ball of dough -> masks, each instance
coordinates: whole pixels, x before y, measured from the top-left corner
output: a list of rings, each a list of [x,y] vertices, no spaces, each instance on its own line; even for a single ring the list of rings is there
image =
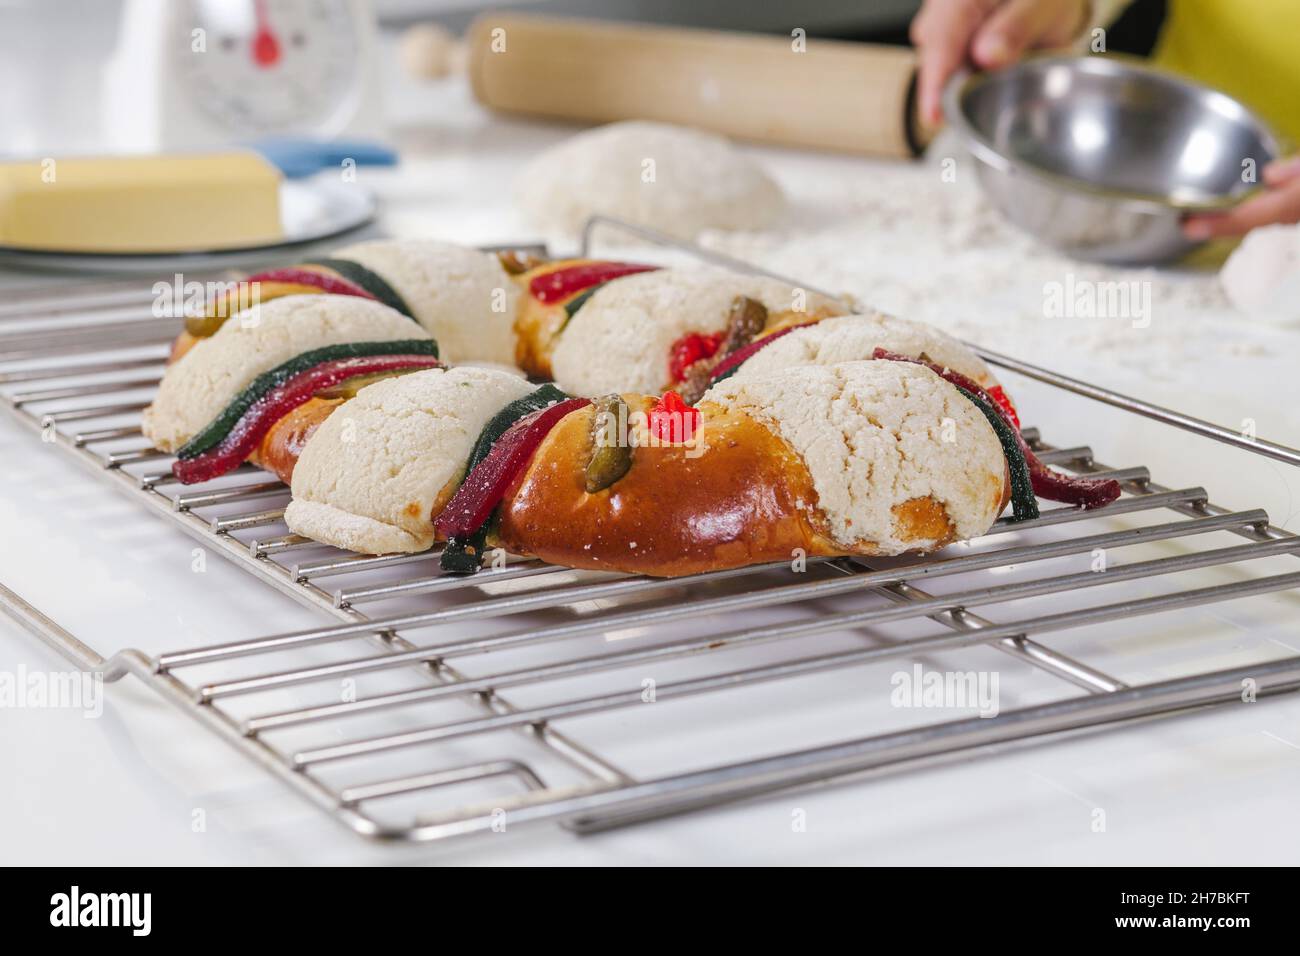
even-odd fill
[[[706,229],[748,230],[765,228],[775,222],[786,208],[781,190],[763,168],[719,135],[666,124],[638,121],[617,123],[583,132],[538,155],[524,169],[516,185],[518,203],[533,226],[549,234],[576,235],[592,214],[609,215],[689,239]]]
[[[1271,317],[1290,308],[1292,320],[1300,315],[1295,304],[1300,295],[1300,226],[1279,224],[1256,228],[1249,232],[1221,269],[1219,277],[1225,293],[1232,304],[1241,312],[1259,317]]]

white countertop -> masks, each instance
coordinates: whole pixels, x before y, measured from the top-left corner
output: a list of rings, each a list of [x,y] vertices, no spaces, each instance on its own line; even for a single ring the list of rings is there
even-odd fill
[[[375,847],[349,834],[130,678],[109,687],[103,715],[93,720],[68,710],[1,710],[0,761],[9,771],[0,794],[0,839],[6,862],[80,864],[495,863],[1294,863],[1300,853],[1300,828],[1292,798],[1300,787],[1300,697],[1214,711],[909,774],[813,791],[583,838],[546,826],[432,847]],[[214,558],[199,586],[190,568],[191,540],[146,516],[6,420],[0,420],[0,579],[101,651],[131,645],[152,651],[306,625],[305,611]],[[1292,372],[1299,336],[1292,330],[1245,328],[1218,304],[1205,307],[1165,294],[1149,336],[1066,338],[1055,332],[1036,338],[992,326],[1013,295],[1001,282],[984,302],[964,295],[960,334],[981,323],[991,346],[1225,423],[1255,417],[1260,435],[1296,445],[1299,386]],[[513,172],[534,150],[565,135],[564,127],[494,119],[481,114],[455,85],[434,93],[404,89],[393,111],[406,164],[398,171],[361,171],[386,200],[385,225],[394,233],[483,242],[530,239],[508,203]],[[1085,402],[1022,386],[1022,404],[1058,445],[1092,440],[1099,457],[1116,467],[1145,462],[1165,484],[1203,483],[1223,505],[1268,507],[1276,523],[1297,526],[1296,481],[1286,470],[1197,439],[1094,412]],[[1271,657],[1300,653],[1295,595],[1272,595],[1201,611],[1108,653],[1141,676],[1172,668],[1229,666],[1271,647]],[[853,279],[888,271],[894,284],[879,289],[882,306],[908,312],[955,295],[950,278],[932,272],[952,256],[902,259],[899,245],[937,224],[902,220],[870,250],[827,251],[861,233],[842,221],[823,222],[819,248],[809,218],[789,236],[717,241],[725,247],[780,259],[792,241],[820,249],[808,262],[778,267],[794,274],[822,263],[814,284],[854,287]],[[764,157],[805,210],[833,196],[862,197],[861,216],[885,216],[868,198],[891,167],[864,160],[763,150]],[[63,669],[57,657],[0,618],[0,668]],[[1218,322],[1237,347],[1207,356],[1171,350],[1186,325],[1200,332]],[[206,812],[206,831],[193,833],[194,810]],[[795,810],[805,811],[806,829],[791,827]],[[1095,832],[1096,809],[1105,811],[1105,830]],[[984,238],[984,255],[996,256],[998,243]]]

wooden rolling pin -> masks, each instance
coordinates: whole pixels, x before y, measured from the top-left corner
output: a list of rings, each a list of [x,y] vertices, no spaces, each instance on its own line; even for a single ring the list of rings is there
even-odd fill
[[[795,38],[503,13],[484,13],[472,23],[466,36],[469,74],[475,97],[487,107],[502,111],[592,122],[649,119],[711,130],[733,137],[790,146],[819,148],[896,157],[916,156],[929,137],[917,124],[913,100],[916,57],[907,48],[809,38],[802,53]]]

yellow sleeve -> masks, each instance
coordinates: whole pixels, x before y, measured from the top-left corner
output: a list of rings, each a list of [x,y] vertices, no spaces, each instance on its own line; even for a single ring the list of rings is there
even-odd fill
[[[1153,56],[1156,63],[1195,80],[1225,91],[1254,109],[1295,145],[1300,142],[1300,3],[1289,0],[1170,0],[1169,11]]]

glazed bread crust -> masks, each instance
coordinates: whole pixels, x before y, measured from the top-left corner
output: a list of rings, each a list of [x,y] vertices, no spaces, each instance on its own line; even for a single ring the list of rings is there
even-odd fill
[[[527,293],[519,297],[518,313],[514,322],[515,340],[515,364],[527,374],[536,378],[546,380],[553,379],[552,356],[557,338],[569,318],[563,304],[545,304]],[[525,286],[534,273],[530,272],[515,278],[518,283]]]
[[[672,576],[792,559],[800,548],[807,556],[839,553],[819,529],[810,475],[787,444],[749,416],[716,408],[704,408],[703,448],[672,445],[636,447],[629,472],[605,490],[587,493],[583,473],[593,447],[591,406],[569,414],[549,433],[501,505],[496,535],[499,544],[514,553],[532,554],[546,561],[580,568]],[[648,408],[654,398],[627,396],[632,407]]]
[[[315,397],[302,404],[273,424],[248,461],[270,472],[287,484],[291,484],[295,467],[304,447],[324,421],[343,403],[344,399],[324,399]]]

